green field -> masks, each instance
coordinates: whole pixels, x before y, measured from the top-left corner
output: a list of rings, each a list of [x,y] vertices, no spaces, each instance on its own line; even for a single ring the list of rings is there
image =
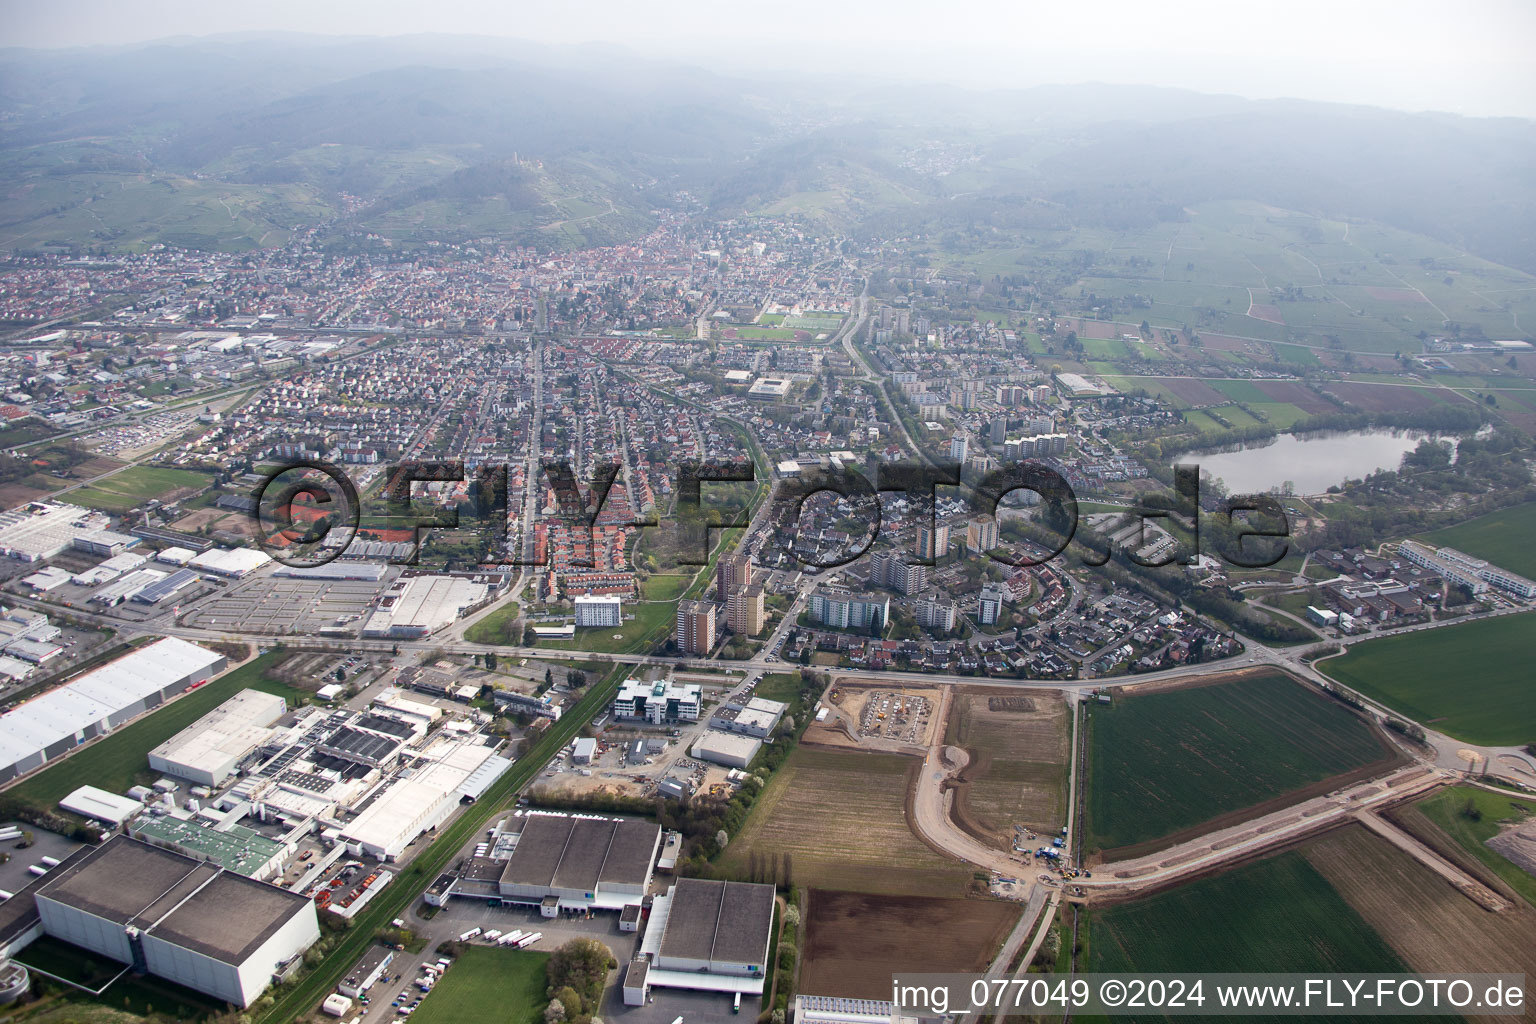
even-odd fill
[[[1427,727],[1468,742],[1498,745],[1524,744],[1536,740],[1536,687],[1532,686],[1530,638],[1536,625],[1536,614],[1526,612],[1356,643],[1344,655],[1319,661],[1317,667],[1327,675]]]
[[[509,602],[498,607],[468,628],[465,633],[465,639],[471,642],[492,645],[517,646],[522,643],[522,631],[515,626],[520,613],[520,606],[515,602]]]
[[[1439,791],[1417,804],[1416,808],[1459,846],[1487,867],[1536,907],[1536,878],[1485,844],[1499,833],[1503,824],[1525,820],[1536,813],[1536,802],[1518,799],[1478,787],[1458,786]],[[1474,817],[1465,813],[1469,803],[1475,810]]]
[[[755,688],[753,695],[760,698],[784,702],[792,702],[798,699],[802,689],[801,675],[797,672],[792,673],[772,673],[764,675]]]
[[[1090,918],[1087,969],[1096,972],[1169,972],[1193,970],[1219,972],[1400,972],[1410,970],[1388,944],[1298,851],[1292,851],[1138,900],[1094,912]]]
[[[460,1024],[467,1021],[494,1020],[502,1024],[538,1024],[548,1000],[544,993],[547,986],[546,965],[550,954],[530,951],[516,951],[480,946],[468,946],[413,1014],[421,1024]]]
[[[540,638],[537,643],[538,648],[554,650],[586,650],[613,653],[648,653],[670,633],[676,618],[676,603],[644,602],[636,604],[626,604],[624,611],[625,619],[620,627],[582,627],[571,640]]]
[[[1536,578],[1536,545],[1531,544],[1536,532],[1536,503],[1527,502],[1456,525],[1421,535],[1417,538],[1427,544],[1452,547],[1487,560],[1501,567],[1530,578]]]
[[[6,794],[51,806],[82,785],[90,784],[113,792],[122,792],[134,785],[136,773],[148,772],[147,755],[149,751],[242,689],[252,688],[283,696],[293,706],[309,694],[267,677],[266,673],[281,655],[269,654],[245,664],[164,707],[141,718],[82,749],[11,788]]]
[[[1090,848],[1106,850],[1154,840],[1251,807],[1382,759],[1383,748],[1363,720],[1277,671],[1265,671],[1227,684],[1194,686],[1119,699],[1111,706],[1091,710],[1088,827]]]
[[[108,511],[120,512],[136,507],[151,498],[170,500],[173,494],[184,489],[202,489],[210,483],[209,476],[200,472],[163,467],[135,466],[69,493],[65,497],[71,502]]]
[[[694,579],[691,574],[653,574],[640,583],[642,600],[649,601],[666,602],[678,600]]]

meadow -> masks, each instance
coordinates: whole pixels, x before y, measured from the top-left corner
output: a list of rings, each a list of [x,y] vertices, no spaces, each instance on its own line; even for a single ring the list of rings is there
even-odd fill
[[[1416,804],[1416,809],[1458,846],[1489,869],[1530,903],[1536,907],[1536,877],[1486,845],[1487,840],[1497,835],[1505,824],[1523,821],[1536,813],[1536,802],[1525,800],[1475,787],[1457,786],[1441,790]]]
[[[1527,502],[1449,527],[1421,535],[1417,539],[1427,544],[1455,548],[1530,578],[1536,578],[1536,544],[1531,543],[1536,536],[1536,502]]]
[[[1431,729],[1468,742],[1497,745],[1525,744],[1536,740],[1536,689],[1530,685],[1530,631],[1536,627],[1536,612],[1476,620],[1438,628],[1365,641],[1351,645],[1346,654],[1317,662],[1319,671]]]
[[[1184,830],[1244,811],[1388,758],[1387,751],[1362,718],[1279,672],[1267,670],[1215,685],[1198,685],[1118,698],[1113,706],[1093,708],[1088,719],[1090,753],[1087,830],[1089,849],[1110,850],[1174,836]]]
[[[66,499],[74,503],[113,512],[122,512],[140,505],[151,498],[157,498],[164,502],[172,501],[182,494],[205,488],[211,482],[207,475],[199,472],[165,467],[135,466],[67,494]]]
[[[458,1024],[465,1021],[494,1020],[508,1024],[537,1024],[548,1001],[545,992],[547,985],[546,965],[550,954],[525,950],[512,951],[484,946],[467,946],[413,1014],[421,1024]]]

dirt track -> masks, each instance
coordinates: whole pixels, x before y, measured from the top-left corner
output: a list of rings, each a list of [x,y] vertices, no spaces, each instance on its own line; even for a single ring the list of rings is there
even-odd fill
[[[1099,895],[1117,897],[1170,883],[1248,857],[1256,853],[1338,825],[1365,810],[1421,794],[1452,781],[1445,773],[1429,771],[1416,765],[1383,777],[1319,796],[1229,828],[1207,833],[1180,846],[1133,859],[1115,861],[1095,867],[1092,879],[1077,879],[1090,898]]]

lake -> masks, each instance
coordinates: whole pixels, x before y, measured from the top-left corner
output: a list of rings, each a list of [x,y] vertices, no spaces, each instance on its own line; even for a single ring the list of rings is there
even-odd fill
[[[1415,431],[1376,430],[1306,435],[1281,434],[1272,441],[1220,452],[1187,453],[1174,460],[1178,463],[1196,463],[1204,473],[1223,480],[1230,494],[1262,493],[1290,482],[1296,494],[1316,494],[1350,479],[1358,479],[1380,469],[1398,470],[1403,455],[1415,448],[1428,435]]]

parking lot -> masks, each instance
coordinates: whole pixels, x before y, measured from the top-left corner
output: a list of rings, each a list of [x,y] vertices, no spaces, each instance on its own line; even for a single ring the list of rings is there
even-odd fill
[[[325,581],[261,576],[243,582],[200,604],[184,615],[183,623],[190,626],[273,634],[317,634],[323,628],[342,628],[355,637],[360,630],[365,616],[385,583],[353,580]]]
[[[39,865],[43,856],[62,860],[83,844],[57,834],[19,821],[5,822],[6,827],[13,826],[33,833],[34,841],[30,847],[20,848],[21,839],[0,843],[0,853],[9,857],[4,863],[0,863],[0,890],[14,894],[38,878],[28,870],[31,865]]]
[[[405,923],[428,942],[420,954],[399,953],[389,970],[389,981],[381,980],[370,993],[365,1021],[380,1021],[399,1016],[390,1002],[403,994],[407,1003],[421,995],[414,982],[421,976],[421,964],[437,961],[436,946],[476,927],[486,930],[541,932],[544,936],[532,949],[548,952],[573,938],[596,938],[608,945],[621,966],[610,973],[599,1016],[606,1020],[619,1019],[636,1024],[668,1024],[681,1014],[691,1024],[725,1024],[755,1017],[759,1005],[755,997],[744,997],[742,1015],[732,1015],[732,996],[718,993],[700,993],[669,989],[652,989],[652,1002],[640,1008],[623,1005],[622,983],[627,965],[637,951],[642,932],[626,933],[618,930],[619,915],[614,912],[595,912],[590,918],[581,916],[542,917],[536,906],[492,907],[478,900],[454,899],[428,921],[416,915]]]
[[[81,436],[80,441],[100,453],[108,455],[135,454],[142,450],[156,447],[182,434],[201,410],[197,408],[151,415],[131,422],[115,424]]]

